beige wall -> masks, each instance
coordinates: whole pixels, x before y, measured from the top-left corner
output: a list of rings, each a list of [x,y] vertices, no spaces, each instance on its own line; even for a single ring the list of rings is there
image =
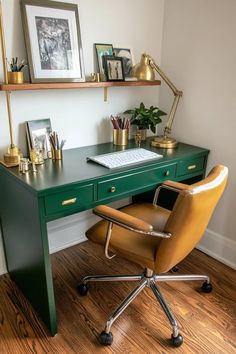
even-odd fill
[[[236,0],[166,0],[163,32],[162,67],[179,89],[183,90],[184,94],[177,113],[173,128],[173,135],[181,141],[209,148],[211,152],[209,157],[208,170],[216,164],[221,163],[229,167],[229,182],[225,193],[218,206],[210,223],[205,237],[199,246],[204,250],[231,265],[236,266],[236,241],[234,219],[235,219],[236,201],[235,195],[236,189],[236,141],[235,137],[236,129],[236,47],[235,43],[236,33]],[[162,87],[160,98],[160,105],[163,109],[167,109],[171,103],[172,97],[169,89]]]

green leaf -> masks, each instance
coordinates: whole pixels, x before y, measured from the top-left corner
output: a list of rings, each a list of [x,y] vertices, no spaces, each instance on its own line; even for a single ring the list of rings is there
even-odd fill
[[[158,113],[159,116],[163,116],[168,114],[164,112],[165,111],[159,110]]]

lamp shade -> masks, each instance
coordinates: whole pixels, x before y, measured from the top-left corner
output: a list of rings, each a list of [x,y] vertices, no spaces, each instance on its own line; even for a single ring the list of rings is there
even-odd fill
[[[155,79],[155,74],[154,70],[150,65],[149,63],[150,61],[149,57],[145,54],[142,54],[141,58],[140,63],[139,63],[135,65],[132,71],[132,75],[138,79],[139,80],[154,81]]]

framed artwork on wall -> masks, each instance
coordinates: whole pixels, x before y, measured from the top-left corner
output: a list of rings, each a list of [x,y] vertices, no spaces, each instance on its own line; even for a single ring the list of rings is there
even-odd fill
[[[101,75],[104,76],[105,72],[104,67],[104,56],[113,56],[113,46],[112,44],[108,44],[96,43],[94,45],[96,53],[98,70]]]
[[[133,52],[131,48],[114,48],[113,51],[114,55],[122,58],[123,60],[124,74],[125,78],[129,78],[132,77],[132,72],[131,74],[132,69],[135,64],[134,59]]]
[[[33,82],[62,82],[85,81],[81,39],[79,21],[78,7],[74,4],[44,0],[21,0],[21,7],[23,23],[31,80]]]
[[[104,60],[105,72],[107,80],[108,81],[124,81],[124,75],[123,62],[122,58],[113,56],[104,56]]]

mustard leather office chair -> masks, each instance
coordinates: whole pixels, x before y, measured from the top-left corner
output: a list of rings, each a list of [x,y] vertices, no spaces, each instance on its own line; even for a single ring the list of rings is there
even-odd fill
[[[100,342],[105,345],[111,345],[113,338],[110,330],[113,323],[127,307],[145,287],[150,287],[166,315],[173,329],[171,340],[173,346],[178,347],[183,343],[183,337],[179,332],[177,322],[165,301],[157,285],[158,282],[171,281],[202,280],[204,282],[201,288],[203,292],[210,292],[212,288],[209,277],[205,275],[184,275],[166,274],[189,254],[202,237],[215,207],[224,190],[228,174],[228,169],[221,165],[216,165],[204,180],[191,185],[171,181],[167,181],[157,188],[154,198],[153,204],[149,203],[133,204],[118,211],[110,207],[101,205],[94,209],[94,213],[104,219],[89,229],[86,234],[89,240],[104,245],[105,257],[112,258],[116,254],[143,266],[145,269],[143,274],[133,275],[97,276],[86,276],[77,288],[81,295],[86,295],[88,290],[88,282],[93,281],[133,281],[140,282],[112,314],[106,324],[105,329],[100,336]],[[158,192],[163,188],[178,192],[177,198],[172,211],[166,209],[158,205]],[[110,255],[109,247],[115,253]]]

